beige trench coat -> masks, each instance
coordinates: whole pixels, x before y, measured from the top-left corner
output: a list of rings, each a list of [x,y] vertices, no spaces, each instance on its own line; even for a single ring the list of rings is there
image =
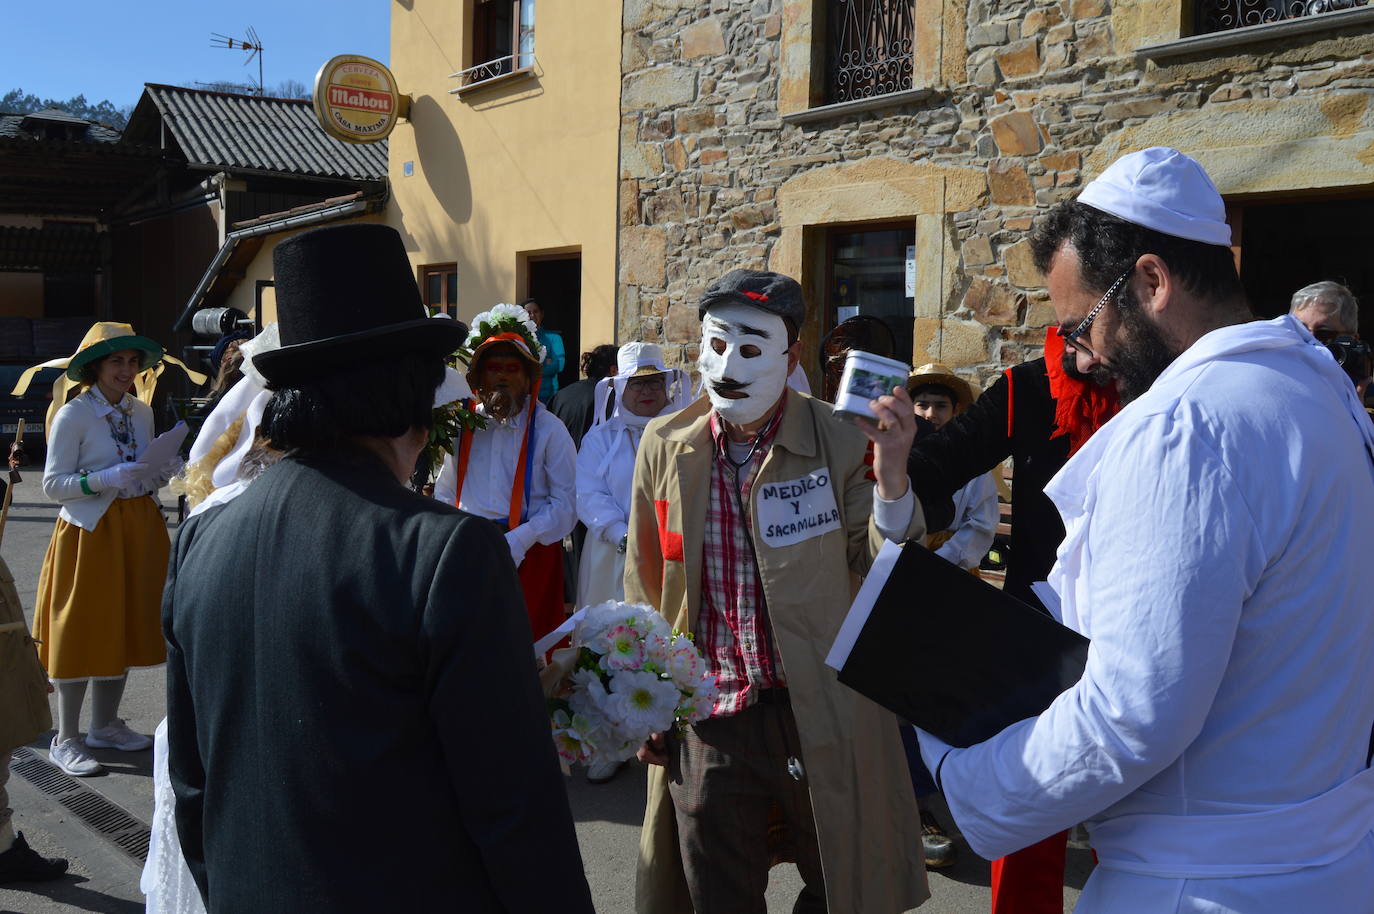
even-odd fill
[[[895,716],[845,687],[823,662],[851,602],[851,572],[864,575],[883,540],[870,519],[873,487],[864,459],[868,441],[856,428],[834,417],[829,405],[790,390],[777,435],[755,482],[751,514],[763,588],[799,731],[816,823],[830,914],[894,914],[915,908],[928,897],[919,819]],[[678,630],[693,631],[699,605],[704,531],[712,464],[708,400],[704,397],[681,412],[648,425],[636,461],[625,579],[626,600],[655,605]],[[649,769],[647,808],[641,838],[636,907],[638,914],[690,914],[665,767]],[[831,471],[841,527],[784,548],[769,548],[759,531],[758,498],[764,485],[798,478],[827,465]],[[924,535],[924,519],[918,504],[907,537]]]
[[[11,574],[6,563],[0,558],[0,752],[7,753],[12,749],[28,743],[52,727],[47,691],[47,678],[39,662],[35,646],[27,627],[22,606]]]

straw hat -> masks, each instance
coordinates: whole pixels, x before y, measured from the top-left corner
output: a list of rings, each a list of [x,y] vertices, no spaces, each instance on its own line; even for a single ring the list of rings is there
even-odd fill
[[[53,397],[45,419],[45,428],[50,430],[57,413],[67,401],[69,394],[80,387],[81,368],[93,361],[117,352],[133,349],[143,354],[142,369],[135,377],[133,390],[135,397],[151,405],[159,375],[169,363],[184,371],[194,384],[201,385],[207,382],[206,376],[189,368],[181,361],[167,354],[159,344],[148,338],[135,334],[131,325],[117,322],[97,322],[87,332],[73,355],[47,361],[30,367],[22,373],[11,392],[16,397],[26,393],[36,374],[44,368],[61,368],[63,372],[52,385]]]
[[[973,400],[972,389],[968,383],[953,373],[950,368],[940,363],[929,363],[916,369],[909,378],[906,385],[909,393],[927,385],[939,385],[949,388],[956,396],[955,408],[967,407]]]
[[[151,339],[135,334],[131,324],[115,322],[97,322],[86,333],[76,351],[67,362],[66,375],[71,381],[80,381],[81,369],[86,365],[119,351],[136,350],[143,354],[141,367],[146,370],[161,360],[164,354],[163,347]]]

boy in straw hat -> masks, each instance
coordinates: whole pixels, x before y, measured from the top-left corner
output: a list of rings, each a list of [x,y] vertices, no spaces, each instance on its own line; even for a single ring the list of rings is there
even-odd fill
[[[507,545],[489,523],[411,491],[407,484],[429,435],[437,387],[445,380],[445,358],[463,342],[459,323],[426,316],[403,243],[396,230],[373,223],[309,230],[279,243],[274,253],[281,347],[252,357],[273,395],[262,422],[269,444],[285,455],[234,499],[189,519],[179,533],[167,580],[163,620],[168,647],[168,746],[177,828],[188,865],[210,912],[452,910],[483,912],[593,911],[531,650],[531,638]],[[528,878],[534,860],[544,878]]]
[[[995,482],[988,472],[976,477],[958,490],[954,497],[954,518],[948,529],[928,534],[926,546],[942,557],[966,570],[975,572],[993,542],[998,518],[998,512]],[[915,414],[927,420],[938,430],[966,409],[972,401],[972,391],[969,384],[941,363],[931,363],[920,367],[908,379],[907,388],[912,398]]]
[[[465,344],[469,383],[479,400],[474,411],[486,419],[486,428],[462,434],[456,455],[446,456],[435,484],[435,498],[495,523],[502,531],[519,573],[530,625],[536,640],[556,628],[564,620],[562,540],[576,525],[575,486],[576,449],[566,428],[538,399],[544,351],[535,334],[535,326],[522,307],[500,304],[476,316]]]
[[[922,732],[921,747],[969,844],[986,857],[1000,856],[1085,820],[1100,863],[1082,892],[1078,911],[1116,914],[1233,911],[1261,914],[1367,911],[1374,860],[1374,768],[1370,768],[1370,727],[1374,720],[1374,618],[1369,611],[1364,546],[1374,538],[1374,430],[1341,369],[1294,316],[1253,322],[1234,265],[1223,201],[1200,164],[1174,149],[1152,148],[1117,159],[1073,201],[1054,208],[1031,238],[1037,265],[1045,274],[1063,339],[1083,373],[1104,369],[1115,378],[1128,405],[1084,444],[1047,488],[1068,529],[1050,578],[1060,619],[1092,640],[1083,678],[1040,714],[972,747],[954,749]]]

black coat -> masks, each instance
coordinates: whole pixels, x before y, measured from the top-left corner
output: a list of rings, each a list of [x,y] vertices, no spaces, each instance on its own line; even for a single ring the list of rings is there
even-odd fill
[[[509,549],[494,525],[405,489],[374,456],[288,459],[269,470],[235,501],[187,521],[177,536],[164,595],[171,778],[177,797],[176,817],[187,862],[212,912],[532,912],[593,910],[531,650],[532,639]]]
[[[969,481],[997,467],[1009,456],[1013,458],[1012,524],[1005,590],[1036,607],[1042,607],[1029,588],[1033,582],[1046,580],[1065,532],[1058,510],[1044,493],[1044,487],[1067,461],[1070,443],[1067,434],[1053,439],[1056,409],[1043,357],[1008,369],[975,403],[933,435],[920,438],[913,446],[907,467],[916,493],[923,504],[929,502],[935,509]]]

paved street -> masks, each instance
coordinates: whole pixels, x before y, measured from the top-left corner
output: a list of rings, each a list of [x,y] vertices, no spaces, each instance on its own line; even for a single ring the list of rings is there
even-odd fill
[[[25,778],[14,772],[8,784],[16,823],[33,846],[46,855],[69,857],[72,875],[56,883],[0,890],[0,913],[99,912],[126,914],[143,910],[138,866],[130,857]],[[633,873],[644,794],[644,768],[633,762],[610,784],[593,788],[577,773],[567,782],[593,895],[602,914],[630,914],[633,910]],[[18,490],[0,549],[10,567],[30,617],[40,566],[56,515],[56,507],[46,502],[36,487],[40,472],[30,469]],[[81,782],[146,824],[152,809],[151,752],[131,753],[97,750],[94,754],[111,769],[108,775]],[[946,875],[931,875],[932,900],[922,909],[943,914],[982,914],[988,910],[988,865],[962,846],[961,863]],[[150,734],[164,713],[163,676],[161,669],[133,672],[121,711],[132,728]],[[800,882],[793,866],[775,868],[769,891],[769,912],[789,912]],[[1089,850],[1071,846],[1065,908],[1069,912],[1092,864]],[[45,759],[49,734],[29,747]]]

